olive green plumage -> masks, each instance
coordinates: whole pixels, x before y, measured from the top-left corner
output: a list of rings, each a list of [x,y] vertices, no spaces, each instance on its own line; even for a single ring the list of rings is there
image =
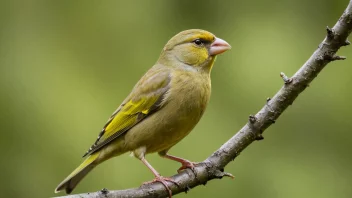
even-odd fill
[[[117,156],[126,152],[132,152],[137,159],[142,159],[146,154],[151,153],[158,152],[164,155],[173,146],[186,136],[194,127],[198,122],[203,114],[210,98],[211,88],[210,74],[216,55],[231,48],[226,42],[219,45],[214,44],[216,39],[223,41],[207,31],[194,29],[184,31],[171,38],[163,49],[157,62],[139,81],[128,96],[110,118],[100,134],[97,140],[85,155],[87,159],[62,182],[58,186],[55,191],[57,192],[65,189],[69,194],[84,176],[97,165],[113,156]]]

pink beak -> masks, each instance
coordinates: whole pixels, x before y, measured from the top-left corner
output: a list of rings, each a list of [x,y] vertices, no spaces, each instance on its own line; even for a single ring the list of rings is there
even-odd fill
[[[214,42],[211,45],[209,51],[210,55],[217,55],[222,53],[230,49],[231,49],[231,47],[227,42],[222,39],[218,38],[216,38]]]

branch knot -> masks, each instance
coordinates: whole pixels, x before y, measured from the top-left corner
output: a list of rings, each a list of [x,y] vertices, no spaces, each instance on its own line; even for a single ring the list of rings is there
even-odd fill
[[[327,34],[327,38],[331,40],[334,39],[335,35],[335,33],[333,29],[327,26],[326,28]]]
[[[288,84],[292,82],[292,78],[287,77],[282,71],[280,74],[280,75],[283,80],[285,84]]]

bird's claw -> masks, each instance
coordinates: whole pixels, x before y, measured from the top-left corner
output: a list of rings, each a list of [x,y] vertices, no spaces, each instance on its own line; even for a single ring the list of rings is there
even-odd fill
[[[194,175],[195,175],[195,179],[199,181],[198,178],[197,172],[195,170],[196,165],[200,164],[199,163],[193,162],[191,162],[187,160],[185,160],[182,164],[182,166],[176,171],[179,173],[183,170],[189,168],[190,168]]]
[[[187,161],[189,160],[184,160],[186,161],[182,162],[182,166],[176,171],[179,173],[183,170],[189,168],[195,173],[195,168],[198,163]]]
[[[172,197],[172,192],[170,188],[168,187],[167,182],[167,181],[172,183],[176,185],[179,189],[180,187],[180,185],[175,181],[171,178],[159,176],[157,177],[156,177],[151,181],[145,182],[141,185],[145,185],[157,182],[159,182],[165,187],[168,192],[170,198]]]

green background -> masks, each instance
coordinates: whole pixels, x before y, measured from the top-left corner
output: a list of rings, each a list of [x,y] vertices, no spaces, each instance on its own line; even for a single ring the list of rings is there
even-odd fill
[[[209,30],[232,45],[232,50],[218,57],[212,72],[212,97],[205,115],[190,135],[172,149],[170,153],[195,161],[202,161],[238,131],[247,121],[248,115],[256,113],[265,103],[267,97],[271,97],[284,85],[279,76],[280,71],[292,76],[310,56],[325,36],[325,27],[334,25],[347,5],[349,0],[307,0],[197,1],[67,1],[0,1],[0,112],[1,140],[0,187],[1,197],[54,197],[54,188],[82,161],[81,157],[93,142],[107,119],[133,87],[135,82],[155,63],[162,48],[169,38],[185,29],[198,28]],[[233,162],[225,170],[235,175],[235,179],[214,180],[176,197],[218,197],[273,198],[277,197],[294,198],[298,197],[341,198],[352,196],[351,119],[352,47],[344,47],[337,54],[349,56],[346,61],[337,61],[329,64],[310,86],[264,134],[265,140],[253,143]],[[93,192],[102,189],[124,189],[138,186],[143,182],[154,178],[149,170],[139,161],[126,154],[101,164],[84,179],[73,193]],[[173,175],[180,165],[154,154],[147,157],[152,165],[165,176]]]

